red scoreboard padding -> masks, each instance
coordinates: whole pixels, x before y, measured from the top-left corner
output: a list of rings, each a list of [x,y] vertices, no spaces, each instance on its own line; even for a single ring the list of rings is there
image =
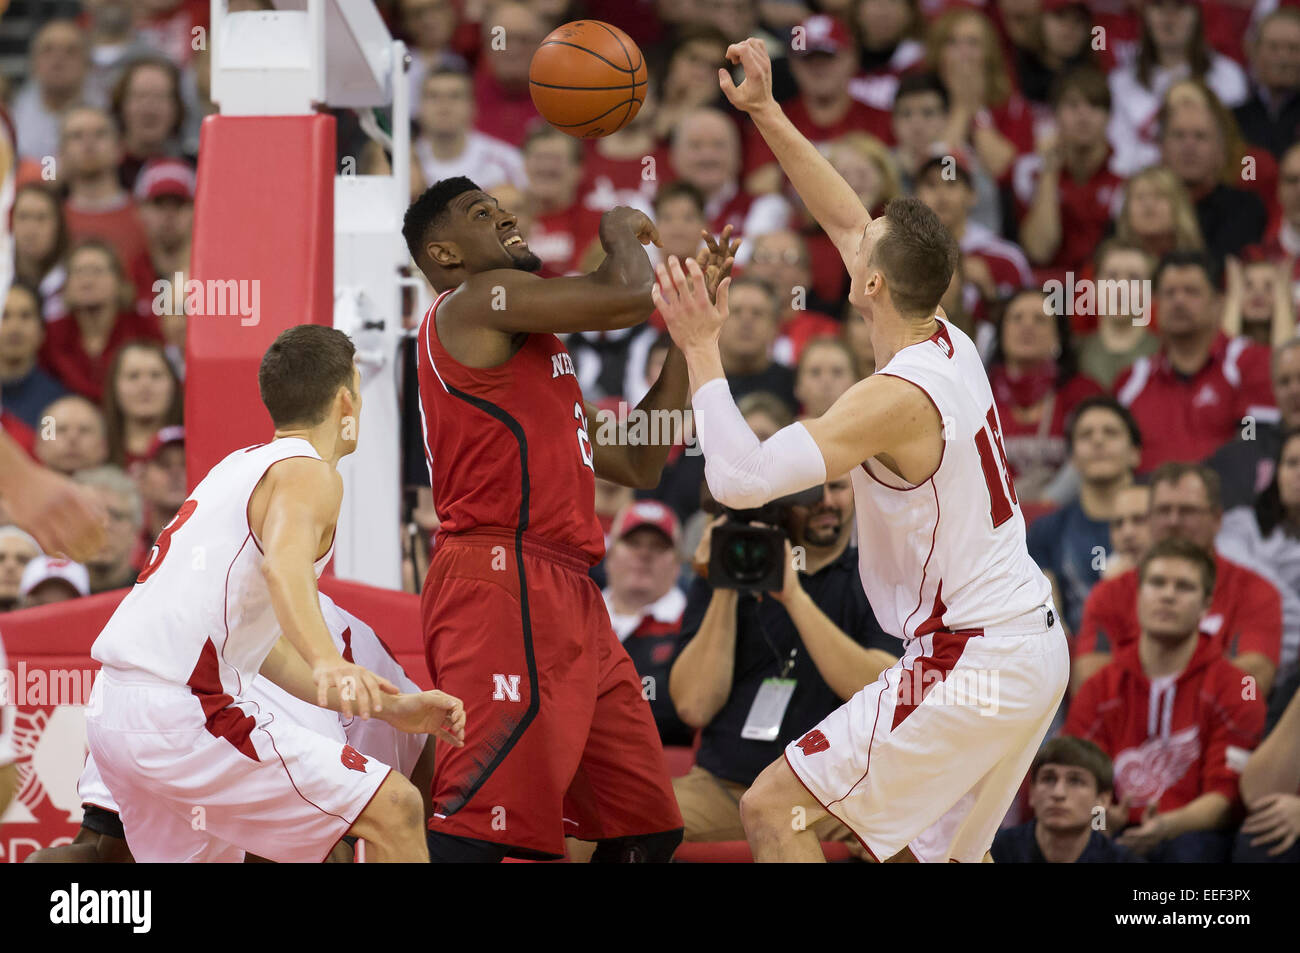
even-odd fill
[[[188,486],[192,489],[211,468],[234,449],[268,440],[272,425],[259,397],[256,372],[265,349],[283,329],[303,323],[333,325],[334,183],[336,132],[332,115],[254,117],[211,116],[204,121],[201,134],[189,289],[202,291],[200,304],[188,317],[185,393]]]
[[[123,589],[57,604],[7,613],[0,617],[0,629],[8,655],[9,671],[3,674],[9,698],[16,705],[15,740],[18,753],[19,791],[0,828],[0,862],[20,862],[35,849],[69,842],[78,830],[82,813],[75,785],[83,767],[86,747],[84,709],[99,666],[89,656],[91,644],[128,591]],[[320,588],[345,609],[369,623],[418,685],[431,687],[424,661],[419,619],[419,596],[331,578],[321,578]]]

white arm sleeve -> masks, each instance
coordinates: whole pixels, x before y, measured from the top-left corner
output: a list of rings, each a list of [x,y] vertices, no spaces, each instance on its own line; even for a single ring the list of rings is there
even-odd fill
[[[802,423],[791,424],[761,443],[746,423],[732,398],[726,380],[718,377],[697,389],[692,402],[695,427],[705,458],[706,481],[714,498],[723,505],[737,509],[755,508],[769,501],[826,482],[825,461],[818,446]]]

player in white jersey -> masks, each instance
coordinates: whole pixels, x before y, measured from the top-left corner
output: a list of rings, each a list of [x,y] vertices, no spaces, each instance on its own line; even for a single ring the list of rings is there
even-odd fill
[[[365,839],[375,860],[427,861],[420,793],[404,778],[335,739],[275,718],[246,695],[258,671],[294,696],[349,716],[380,717],[402,731],[435,734],[455,745],[464,737],[461,702],[440,692],[402,693],[388,681],[344,658],[331,641],[315,582],[330,556],[343,490],[337,462],[356,448],[360,382],[348,336],[331,328],[303,325],[284,331],[268,349],[259,369],[259,390],[276,429],[272,442],[235,451],[211,469],[161,533],[134,587],[109,620],[90,652],[102,666],[86,717],[89,748],[117,804],[130,850],[138,861],[239,861],[248,850],[275,861],[322,861],[346,833]]]
[[[1050,605],[1051,586],[1026,551],[1024,523],[1006,462],[992,392],[974,345],[937,307],[957,264],[957,245],[933,213],[916,199],[895,200],[874,222],[855,194],[772,100],[770,62],[760,40],[731,45],[727,58],[744,66],[746,80],[738,87],[720,70],[719,82],[732,104],[749,113],[812,214],[831,237],[851,274],[851,299],[870,329],[878,371],[848,390],[822,417],[791,425],[761,444],[749,430],[729,394],[716,342],[727,298],[720,288],[716,307],[704,296],[698,267],[673,260],[660,269],[655,301],[689,364],[694,419],[713,496],[726,506],[745,509],[852,472],[856,501],[861,580],[879,622],[905,642],[901,660],[798,740],[762,773],[741,801],[742,817],[756,860],[823,860],[812,825],[829,811],[853,831],[877,860],[982,861],[1063,695],[1068,675],[1067,641]],[[804,823],[797,831],[790,821],[794,807],[802,807]]]
[[[394,766],[401,774],[412,779],[418,789],[427,788],[432,776],[433,742],[424,735],[400,732],[379,719],[346,718],[297,698],[259,674],[251,684],[245,700],[259,704],[265,712],[354,748],[363,756]],[[72,843],[36,851],[26,859],[29,863],[60,863],[131,862],[133,858],[127,848],[116,801],[106,785],[93,757],[88,754],[77,787],[84,814],[81,828]],[[417,693],[421,690],[412,682],[371,626],[320,593],[321,610],[334,644],[343,657],[383,676],[405,692]],[[335,855],[350,861],[352,851],[343,849]],[[426,818],[431,812],[430,805],[426,805]]]

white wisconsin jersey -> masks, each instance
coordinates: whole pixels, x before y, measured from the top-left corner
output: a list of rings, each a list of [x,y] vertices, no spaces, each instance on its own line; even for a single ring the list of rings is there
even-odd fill
[[[261,570],[263,559],[261,546],[248,525],[247,508],[251,495],[272,464],[293,457],[321,458],[309,442],[300,438],[285,438],[235,451],[211,469],[161,533],[136,584],[120,604],[92,647],[92,658],[123,673],[143,672],[173,684],[188,685],[198,694],[242,696],[281,633]],[[317,578],[333,554],[333,545],[314,565]]]
[[[940,319],[938,331],[928,339],[904,348],[876,373],[898,377],[921,387],[938,410],[944,429],[941,462],[931,478],[913,487],[872,458],[851,471],[856,503],[860,571],[864,590],[883,629],[907,640],[932,632],[978,630],[1010,622],[1052,599],[1050,583],[1027,552],[1025,525],[1005,459],[998,416],[988,379],[974,343],[959,329]]]

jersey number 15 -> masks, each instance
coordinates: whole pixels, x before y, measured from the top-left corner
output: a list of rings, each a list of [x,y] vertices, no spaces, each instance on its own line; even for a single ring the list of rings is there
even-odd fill
[[[990,499],[990,515],[995,529],[1013,516],[1012,504],[1019,504],[1011,475],[994,407],[990,406],[986,416],[987,426],[977,431],[974,438]],[[993,452],[996,445],[996,458]]]

